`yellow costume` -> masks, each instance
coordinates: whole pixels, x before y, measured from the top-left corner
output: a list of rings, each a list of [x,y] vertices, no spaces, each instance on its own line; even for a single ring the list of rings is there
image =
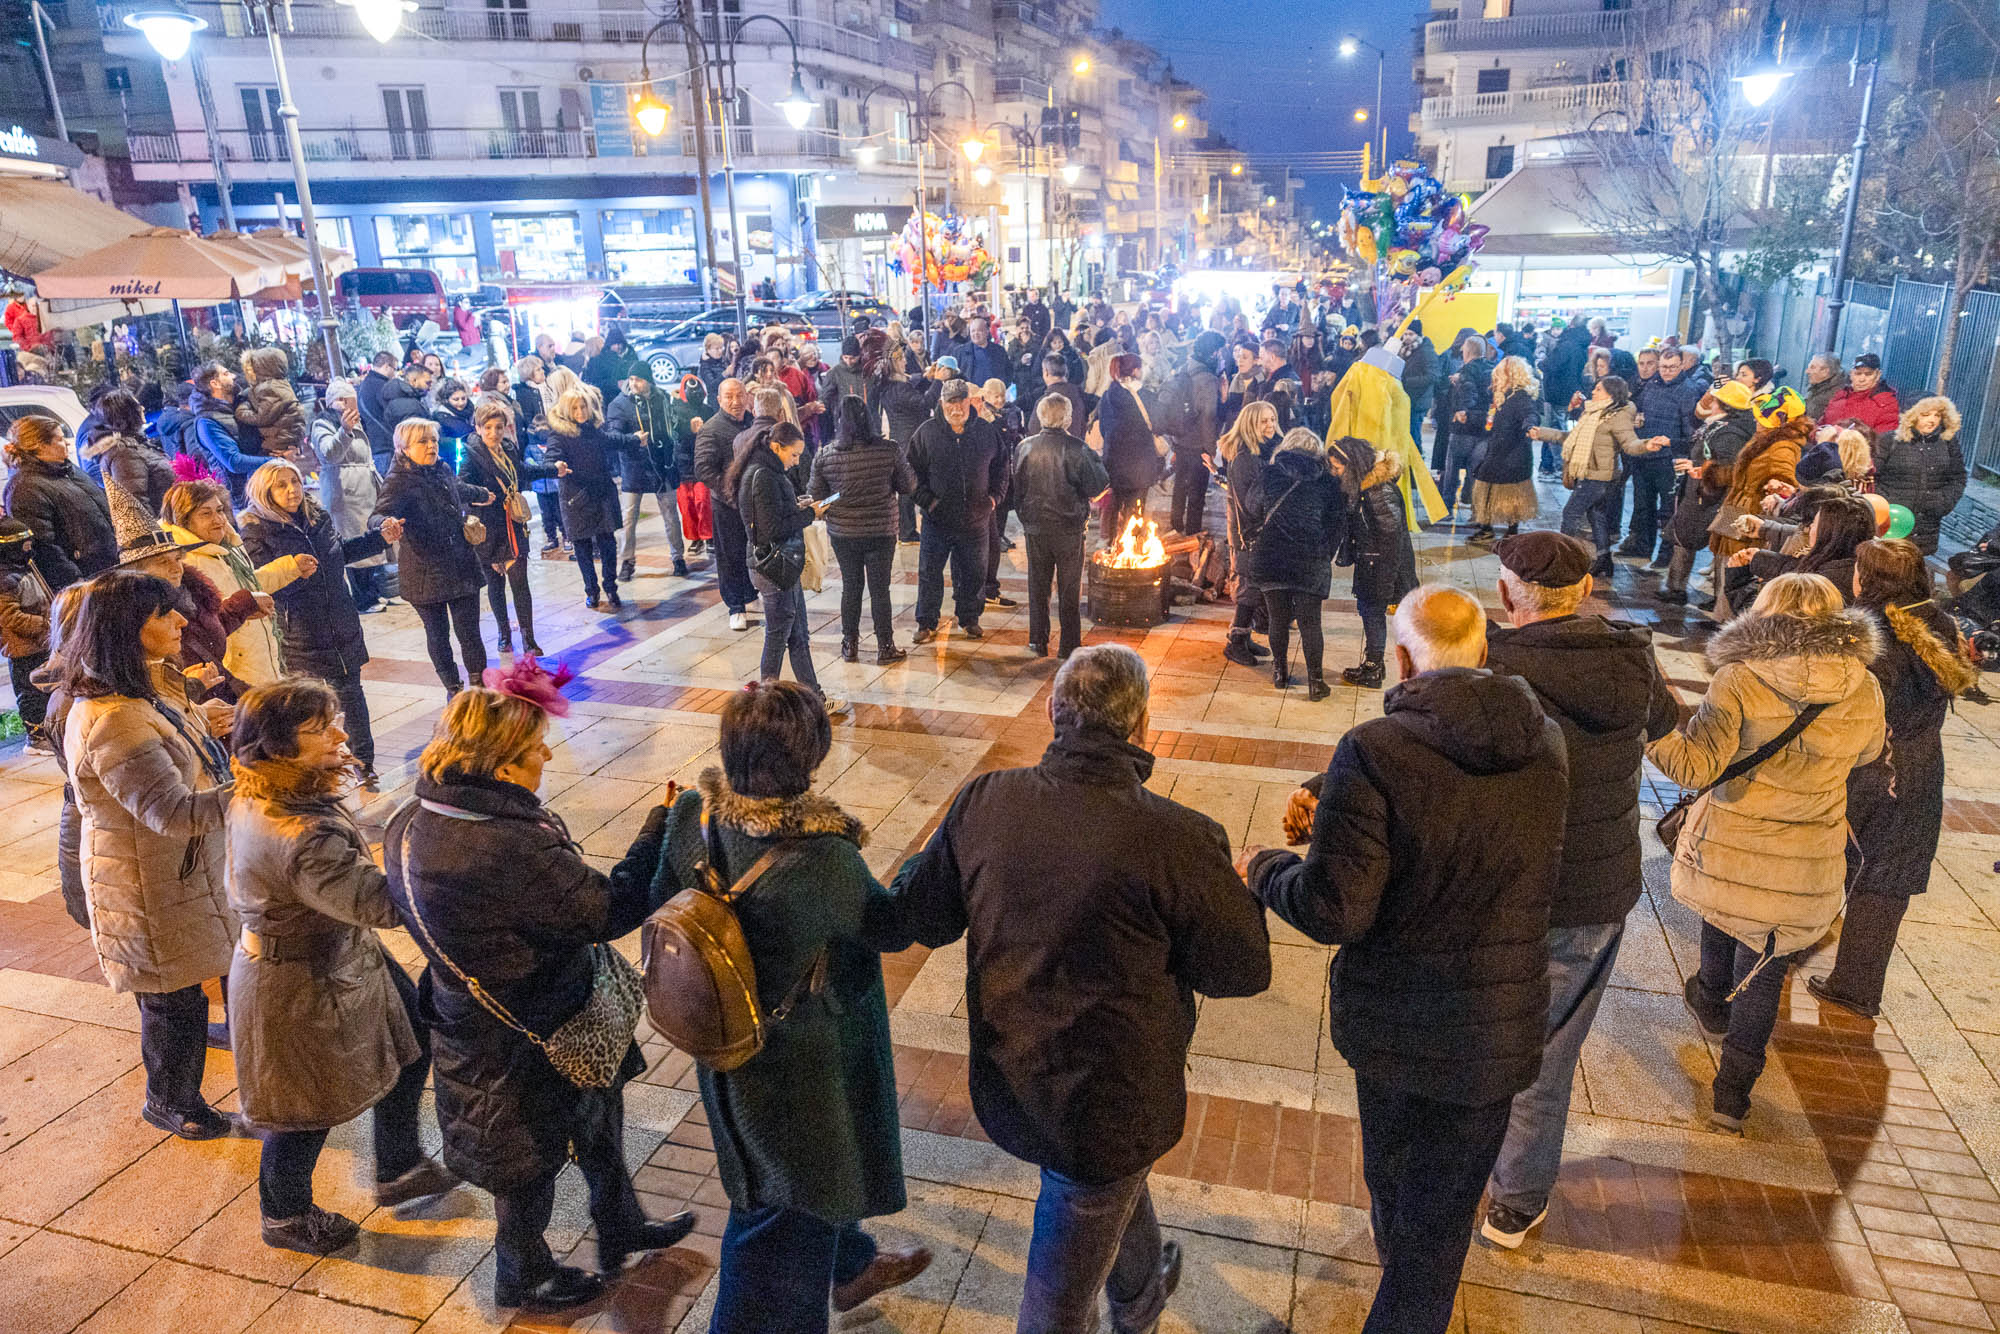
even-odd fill
[[[1414,485],[1432,522],[1448,519],[1450,513],[1410,431],[1411,405],[1400,379],[1401,360],[1379,346],[1351,366],[1332,392],[1328,442],[1350,435],[1369,442],[1378,452],[1395,454],[1403,464],[1398,480],[1410,531],[1418,531],[1419,523],[1410,489]]]

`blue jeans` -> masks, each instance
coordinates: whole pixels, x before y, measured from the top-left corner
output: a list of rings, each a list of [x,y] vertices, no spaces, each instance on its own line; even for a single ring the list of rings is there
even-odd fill
[[[1558,1176],[1575,1071],[1582,1048],[1614,969],[1624,927],[1622,923],[1552,928],[1549,932],[1550,1021],[1540,1072],[1534,1084],[1513,1098],[1506,1138],[1489,1179],[1489,1199],[1531,1217],[1542,1211]]]
[[[831,1287],[856,1278],[876,1256],[876,1243],[855,1223],[832,1223],[800,1210],[774,1207],[753,1210],[732,1207],[722,1240],[717,1294],[709,1334],[825,1334]]]
[[[1471,474],[1479,452],[1487,442],[1486,436],[1465,433],[1463,423],[1454,426],[1440,491],[1448,505],[1469,504],[1473,479]]]
[[[1613,506],[1617,504],[1621,496],[1620,483],[1616,479],[1604,481],[1581,480],[1572,492],[1562,512],[1561,531],[1570,536],[1582,537],[1587,534],[1599,556],[1606,556],[1611,550],[1615,523]]]
[[[783,591],[760,591],[765,621],[760,666],[760,678],[767,681],[779,679],[788,650],[794,675],[798,682],[818,692],[820,688],[812,661],[803,584],[795,583]]]
[[[985,604],[983,591],[990,516],[975,520],[959,520],[948,523],[926,514],[920,533],[919,568],[915,618],[918,629],[935,630],[942,612],[945,571],[949,564],[956,621],[962,631],[977,627]]]
[[[1167,1301],[1161,1274],[1162,1240],[1147,1186],[1149,1170],[1092,1187],[1044,1167],[1036,1206],[1023,1301],[1018,1317],[1016,1334],[1090,1334],[1097,1329],[1097,1293],[1102,1288],[1110,1299],[1114,1334],[1134,1334],[1151,1329]]]

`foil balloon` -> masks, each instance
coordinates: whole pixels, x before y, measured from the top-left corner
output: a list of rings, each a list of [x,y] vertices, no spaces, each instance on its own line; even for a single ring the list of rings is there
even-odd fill
[[[1374,267],[1377,318],[1386,326],[1395,324],[1449,274],[1467,267],[1488,233],[1484,225],[1471,223],[1467,197],[1446,192],[1441,182],[1416,163],[1400,161],[1386,167],[1380,176],[1344,193],[1336,232],[1344,249],[1358,261]]]
[[[896,255],[890,262],[891,271],[909,276],[914,292],[926,277],[931,285],[986,282],[995,268],[983,236],[975,233],[969,219],[956,215],[946,218],[925,211],[921,216],[913,215],[900,236]]]

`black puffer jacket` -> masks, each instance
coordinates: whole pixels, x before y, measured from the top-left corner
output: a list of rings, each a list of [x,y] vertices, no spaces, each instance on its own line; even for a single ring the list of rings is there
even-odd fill
[[[1348,520],[1348,509],[1342,489],[1321,458],[1296,450],[1279,450],[1262,475],[1264,521],[1251,549],[1248,572],[1255,586],[1303,592],[1324,600],[1330,593],[1332,561]]]
[[[622,450],[637,447],[637,439],[589,422],[577,423],[576,434],[548,433],[543,456],[550,466],[559,461],[568,465],[569,472],[559,480],[558,488],[565,532],[571,538],[594,538],[619,532],[622,522],[616,467]]]
[[[1347,550],[1353,564],[1352,595],[1387,607],[1418,586],[1413,547],[1401,492],[1396,482],[1402,468],[1396,455],[1383,453],[1362,483],[1360,495],[1351,502],[1348,523],[1352,540]]]
[[[1527,433],[1529,427],[1537,423],[1541,404],[1525,389],[1517,389],[1493,410],[1491,430],[1487,446],[1473,474],[1475,480],[1492,485],[1515,484],[1531,480],[1535,448]]]
[[[808,490],[814,498],[823,500],[837,493],[841,499],[824,512],[829,537],[848,539],[892,537],[898,536],[898,496],[915,494],[916,478],[900,448],[891,440],[881,436],[850,440],[838,440],[814,454]]]
[[[31,457],[17,463],[3,490],[6,514],[28,525],[34,537],[33,559],[52,593],[78,580],[94,576],[117,563],[118,544],[105,491],[70,462],[50,463]]]
[[[1263,476],[1278,438],[1274,438],[1256,447],[1241,447],[1232,459],[1218,461],[1227,492],[1226,521],[1226,538],[1230,548],[1247,553],[1252,546],[1264,520]]]
[[[494,779],[466,779],[445,784],[419,777],[415,796],[450,813],[409,801],[392,819],[383,844],[391,898],[431,964],[420,983],[420,1006],[431,1027],[438,1118],[446,1165],[470,1183],[497,1194],[554,1173],[568,1159],[571,1134],[585,1118],[603,1112],[607,1090],[581,1090],[556,1071],[539,1049],[484,1010],[436,953],[440,949],[531,1031],[546,1036],[584,1008],[592,988],[594,942],[615,940],[636,929],[649,912],[649,887],[664,827],[665,807],[654,807],[627,855],[608,876],[590,866],[560,820],[524,788]],[[636,1044],[629,1047],[617,1079],[620,1086],[645,1068]],[[432,940],[414,926],[412,901]]]
[[[677,488],[681,480],[674,458],[674,445],[666,395],[656,387],[640,399],[623,393],[611,401],[605,412],[607,431],[629,439],[621,444],[619,452],[620,489],[626,493],[652,493]],[[641,441],[641,427],[650,445]]]
[[[1954,414],[1930,435],[1909,434],[1877,437],[1874,450],[1877,489],[1889,502],[1906,506],[1914,515],[1915,525],[1909,538],[1927,555],[1936,553],[1942,519],[1958,505],[1967,484],[1967,471]]]
[[[424,392],[420,392],[403,376],[399,375],[390,379],[381,391],[379,401],[382,422],[393,451],[393,438],[396,427],[406,420],[417,419],[433,419],[433,415],[426,405]]]
[[[1719,512],[1727,487],[1699,479],[1692,472],[1681,475],[1677,502],[1671,522],[1672,535],[1677,546],[1697,552],[1709,545],[1708,528]],[[1710,463],[1730,464],[1756,431],[1754,415],[1748,410],[1724,408],[1724,415],[1703,424],[1697,431],[1690,447],[1690,460],[1699,465]],[[1727,466],[1713,471],[1716,477],[1726,474]]]
[[[868,406],[885,415],[889,436],[907,450],[917,431],[934,413],[937,407],[941,382],[925,379],[888,380],[878,379],[871,382],[872,396]]]
[[[1568,782],[1561,731],[1520,679],[1473,669],[1446,669],[1420,675],[1387,692],[1383,718],[1364,721],[1343,736],[1324,781],[1307,857],[1276,849],[1257,855],[1250,884],[1267,907],[1318,942],[1341,945],[1330,970],[1332,1041],[1358,1075],[1416,1095],[1472,1107],[1507,1099],[1532,1084],[1540,1069],[1548,1015],[1547,944],[1550,905],[1560,867]]]
[[[941,413],[921,426],[909,445],[908,458],[917,482],[915,501],[930,519],[942,524],[971,526],[987,522],[1007,488],[1011,457],[1001,446],[998,430],[974,413],[968,416],[963,432],[955,432]]]
[[[1271,970],[1266,920],[1230,866],[1228,835],[1216,821],[1144,788],[1155,757],[1099,728],[1060,728],[1038,765],[980,775],[961,790],[922,853],[905,863],[887,901],[870,901],[870,942],[884,951],[967,938],[971,1095],[980,1123],[996,1144],[1015,1156],[1092,1184],[1144,1170],[1178,1141],[1185,1127],[1185,1059],[1196,1021],[1195,995],[1248,997],[1266,990]]]
[[[389,544],[374,530],[342,542],[329,513],[308,497],[297,522],[278,524],[251,512],[243,515],[241,531],[245,551],[254,567],[261,567],[286,556],[313,555],[319,564],[315,574],[288,582],[273,594],[288,669],[328,678],[356,673],[369,659],[361,624],[344,572],[347,564],[384,552]]]
[[[490,498],[491,492],[461,482],[442,459],[429,465],[416,465],[407,454],[399,454],[380,490],[370,521],[371,530],[379,530],[381,520],[392,516],[406,522],[398,548],[401,595],[413,605],[432,605],[447,602],[483,590],[484,578],[477,555],[462,531],[468,506]]]
[[[1101,460],[1081,438],[1059,430],[1047,429],[1022,441],[1015,456],[1013,483],[1014,504],[1025,532],[1052,535],[1082,534],[1088,523],[1091,501],[1109,486],[1109,475]]]
[[[1535,691],[1546,713],[1561,725],[1567,752],[1570,782],[1562,867],[1551,911],[1551,928],[1622,922],[1641,894],[1638,806],[1644,743],[1664,735],[1678,723],[1678,704],[1659,670],[1646,628],[1597,616],[1571,615],[1518,627],[1489,626],[1489,668],[1524,679]]]
[[[707,488],[713,504],[733,512],[734,505],[724,486],[724,476],[733,458],[734,440],[750,426],[751,417],[730,417],[718,408],[704,423],[695,438],[693,457],[695,479]]]

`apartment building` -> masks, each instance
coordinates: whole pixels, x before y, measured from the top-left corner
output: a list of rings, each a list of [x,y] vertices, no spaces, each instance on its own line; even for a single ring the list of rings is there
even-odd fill
[[[772,281],[782,295],[831,286],[892,291],[895,242],[919,200],[982,220],[1007,283],[1061,281],[1074,291],[1199,250],[1199,209],[1248,202],[1241,191],[1227,199],[1202,169],[1176,165],[1175,144],[1201,138],[1200,91],[1172,78],[1156,51],[1096,33],[1096,0],[697,0],[703,59],[729,85],[710,118],[708,145],[718,257],[740,250],[746,282]],[[365,264],[437,268],[449,286],[607,284],[695,293],[704,269],[693,86],[684,34],[633,0],[421,0],[386,44],[366,35],[353,8],[326,0],[296,0],[283,41],[321,233]],[[68,0],[68,11],[89,13],[107,65],[141,69],[160,94],[117,117],[135,178],[185,188],[207,227],[221,225],[220,158],[237,224],[247,230],[293,212],[292,168],[261,11],[226,0],[186,0],[185,9],[209,25],[195,37],[199,58],[162,64],[124,19],[156,0]],[[814,107],[804,128],[794,128],[778,106],[792,88],[795,53],[800,84]],[[647,89],[670,110],[663,133],[645,131],[634,106]],[[735,237],[721,172],[726,155],[735,168]]]

